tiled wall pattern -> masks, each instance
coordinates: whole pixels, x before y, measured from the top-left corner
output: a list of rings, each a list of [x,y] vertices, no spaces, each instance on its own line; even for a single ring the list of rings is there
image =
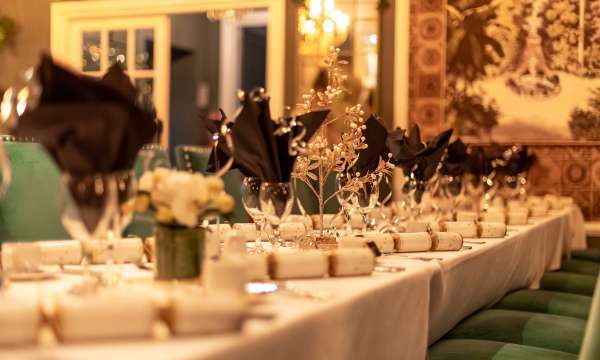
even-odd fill
[[[533,189],[540,193],[557,193],[572,196],[581,208],[586,219],[593,220],[600,220],[600,144],[587,143],[567,145],[538,145],[530,147],[537,155],[538,161],[530,175]]]
[[[424,136],[430,136],[445,128],[444,118],[445,94],[445,78],[446,0],[411,0],[410,111],[410,119],[420,125]],[[600,220],[600,143],[542,144],[529,146],[531,150],[537,154],[538,162],[530,174],[532,189],[539,193],[554,193],[572,196],[580,207],[588,220]]]
[[[427,137],[438,132],[444,127],[444,109],[446,60],[445,55],[445,47],[446,33],[445,16],[446,0],[411,0],[411,27],[410,86],[409,90],[410,96],[410,119],[421,126],[422,134]]]

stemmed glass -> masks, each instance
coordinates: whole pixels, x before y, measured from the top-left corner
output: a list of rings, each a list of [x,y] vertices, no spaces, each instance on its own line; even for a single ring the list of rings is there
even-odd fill
[[[293,186],[289,182],[279,183],[263,182],[260,187],[259,198],[260,204],[260,208],[265,217],[265,219],[271,226],[273,233],[272,243],[275,248],[284,243],[283,242],[279,230],[279,226],[292,211],[294,196]]]
[[[120,266],[121,257],[118,256],[123,232],[132,220],[134,215],[134,204],[137,193],[137,187],[138,183],[136,175],[134,171],[122,171],[114,174],[114,178],[116,189],[117,206],[112,219],[112,228],[107,237],[105,247],[108,251],[107,262],[109,266],[107,281],[108,284],[115,284],[120,280],[121,276],[120,271],[115,272],[112,267],[116,261]]]
[[[382,230],[387,229],[391,224],[393,218],[389,218],[385,211],[385,207],[388,205],[391,200],[393,195],[392,191],[393,187],[393,179],[390,175],[386,174],[382,174],[381,179],[379,183],[379,197],[376,206],[382,210],[379,213],[379,219],[375,220],[381,220],[381,224],[379,225],[376,224],[378,230]],[[383,196],[381,185],[385,185],[385,187],[388,191]]]
[[[369,215],[373,209],[377,204],[379,197],[379,185],[380,177],[378,179],[374,181],[366,182],[359,188],[352,198],[355,208],[361,216],[363,221],[363,225],[362,232],[366,234],[369,222]]]
[[[472,210],[473,210],[477,213],[481,212],[480,211],[482,199],[484,192],[484,187],[483,182],[480,176],[470,175],[468,179],[466,179],[465,185],[465,189],[467,194],[474,205]]]
[[[94,240],[106,238],[117,207],[117,187],[114,174],[78,175],[63,173],[61,176],[59,198],[59,205],[61,213],[61,220],[67,232],[76,240],[80,241],[82,250],[83,282],[80,287],[73,289],[76,293],[89,293],[95,289],[96,283],[90,276],[89,266],[93,252],[93,246]]]
[[[256,227],[257,237],[255,241],[254,250],[255,253],[259,253],[263,252],[262,242],[262,238],[265,222],[265,217],[261,210],[260,200],[259,197],[261,186],[261,182],[260,178],[254,177],[245,177],[242,183],[242,203],[247,213],[254,222]]]
[[[352,216],[354,209],[352,199],[355,194],[351,191],[345,187],[349,179],[347,173],[338,173],[336,176],[336,185],[337,189],[336,196],[341,208],[340,213],[344,213],[346,230],[347,234],[352,232],[352,227],[351,222]]]
[[[465,187],[463,183],[463,176],[443,175],[441,179],[441,188],[443,196],[447,199],[451,199],[451,203],[450,212],[451,218],[454,218],[457,210],[460,203],[460,199],[464,196],[465,191]]]

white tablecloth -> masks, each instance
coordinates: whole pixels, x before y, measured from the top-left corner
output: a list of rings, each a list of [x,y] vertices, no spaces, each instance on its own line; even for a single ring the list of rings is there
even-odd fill
[[[535,224],[510,228],[510,236],[502,239],[478,239],[486,244],[464,243],[472,250],[396,255],[383,258],[384,262],[406,267],[406,271],[399,273],[376,273],[370,277],[359,277],[293,281],[298,288],[325,291],[335,294],[331,300],[319,302],[279,295],[273,296],[271,301],[261,306],[260,310],[276,314],[275,320],[248,320],[240,334],[182,338],[163,341],[144,340],[80,344],[62,344],[52,348],[15,349],[0,351],[0,359],[148,359],[401,359],[411,360],[426,359],[427,343],[433,343],[465,317],[483,307],[491,305],[509,291],[534,285],[546,270],[558,269],[562,253],[569,249],[585,247],[585,238],[577,238],[579,230],[584,228],[580,210],[575,208],[558,212],[543,219],[534,219]],[[39,283],[15,283],[9,290],[11,296],[37,296],[62,290],[74,281],[74,277],[65,275],[58,280]],[[426,257],[442,257],[442,261],[420,261],[404,257],[420,255]]]
[[[241,334],[184,338],[165,341],[139,340],[85,344],[66,344],[51,348],[18,349],[0,352],[0,359],[37,359],[41,358],[62,359],[128,359],[320,359],[424,359],[427,346],[427,323],[429,308],[429,288],[430,278],[435,269],[435,265],[409,261],[405,265],[406,271],[399,273],[376,273],[369,277],[357,277],[294,281],[296,288],[325,291],[334,295],[330,300],[319,302],[282,295],[273,296],[271,301],[256,310],[277,315],[274,320],[248,320]],[[13,283],[10,296],[47,296],[64,289],[77,280],[72,276],[63,276],[60,280],[41,283]]]

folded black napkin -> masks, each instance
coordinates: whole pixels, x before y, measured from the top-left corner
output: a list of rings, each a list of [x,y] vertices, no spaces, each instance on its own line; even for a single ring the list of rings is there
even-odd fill
[[[420,203],[427,183],[435,174],[448,146],[453,130],[449,129],[441,133],[429,142],[425,143],[421,141],[419,126],[415,125],[408,136],[405,130],[398,128],[388,136],[386,143],[392,154],[392,162],[403,169],[405,176],[413,175],[413,181],[406,181],[403,191],[407,194],[413,188],[415,191],[415,200]]]
[[[467,147],[459,137],[455,141],[448,145],[446,157],[444,158],[442,163],[442,167],[440,171],[443,175],[454,176],[460,176],[464,174],[468,169],[468,160]]]
[[[492,163],[496,156],[491,156],[487,154],[482,147],[474,147],[469,150],[468,156],[468,163],[469,173],[473,176],[473,180],[478,182],[481,177],[490,175],[494,169]]]
[[[503,169],[504,173],[509,176],[517,176],[517,175],[528,171],[532,167],[536,160],[536,154],[529,154],[527,147],[522,147],[517,151],[512,153],[510,157],[507,161]]]
[[[414,171],[417,163],[417,157],[419,153],[425,149],[425,145],[421,140],[419,127],[415,125],[409,135],[405,129],[397,128],[389,134],[385,142],[392,155],[392,162],[397,166],[401,167],[405,175],[407,176]]]
[[[364,175],[373,171],[377,168],[381,159],[388,161],[390,151],[387,146],[385,141],[388,137],[388,133],[386,129],[375,115],[371,115],[367,120],[365,124],[366,128],[363,132],[363,134],[367,148],[361,150],[357,160],[352,169],[352,174],[357,172]]]
[[[39,104],[36,108],[26,111],[20,119],[15,132],[17,136],[33,137],[45,147],[62,171],[74,175],[83,175],[113,172],[132,169],[140,147],[151,141],[156,131],[156,126],[153,115],[136,106],[136,91],[127,76],[118,65],[111,67],[103,79],[99,80],[77,75],[54,63],[51,58],[44,56],[37,70],[38,78],[42,90]]]
[[[446,130],[427,143],[421,142],[419,126],[415,125],[408,136],[405,130],[398,128],[389,135],[386,141],[387,146],[392,154],[393,163],[403,169],[405,175],[412,173],[418,181],[428,181],[436,172],[439,164],[446,150],[453,131],[452,129]]]
[[[68,183],[72,197],[79,209],[82,220],[89,231],[93,232],[101,218],[104,206],[93,194],[82,190],[80,185],[90,181],[88,175],[107,174],[130,170],[133,166],[139,150],[143,145],[151,141],[156,131],[156,126],[153,115],[139,108],[136,104],[136,90],[123,70],[117,65],[111,67],[105,76],[100,80],[78,75],[54,63],[50,57],[43,56],[36,72],[41,89],[41,94],[38,106],[25,112],[20,118],[15,131],[17,136],[32,137],[41,143],[51,156],[63,173],[69,174],[72,180]]]
[[[415,172],[415,177],[421,181],[428,181],[435,175],[448,146],[451,137],[454,129],[449,129],[442,132],[430,141],[426,143],[426,147],[417,156],[417,168]]]
[[[246,176],[257,177],[267,182],[289,182],[296,157],[289,152],[289,145],[291,138],[297,134],[297,130],[277,135],[277,123],[271,117],[268,96],[256,89],[244,95],[242,102],[242,109],[231,126],[231,134],[234,146],[233,154],[234,162],[232,168],[238,168]],[[306,142],[314,135],[329,113],[329,109],[307,113],[296,117],[296,121],[302,124],[306,131],[304,137]],[[209,162],[209,171],[214,171],[225,163],[230,156],[231,151],[224,141],[220,141],[216,150],[214,148]],[[222,121],[207,121],[207,129],[212,134],[219,133]]]

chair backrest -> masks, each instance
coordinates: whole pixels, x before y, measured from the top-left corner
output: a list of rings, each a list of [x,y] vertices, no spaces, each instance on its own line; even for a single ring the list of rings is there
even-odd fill
[[[177,169],[185,171],[206,173],[210,157],[211,147],[190,145],[179,145],[175,147],[175,158]]]
[[[142,175],[144,171],[154,169],[160,167],[164,167],[169,168],[171,164],[168,152],[168,149],[163,147],[158,144],[148,144],[143,147],[139,152],[136,159],[134,166],[135,173],[138,178]]]
[[[0,203],[0,241],[22,241],[60,239],[69,239],[70,237],[64,229],[61,223],[58,202],[58,193],[60,185],[60,172],[41,145],[36,143],[14,142],[4,142],[5,149],[12,166],[12,181],[4,199]]]
[[[600,278],[598,278],[595,289],[587,325],[582,346],[579,357],[580,360],[596,360],[600,359]]]

